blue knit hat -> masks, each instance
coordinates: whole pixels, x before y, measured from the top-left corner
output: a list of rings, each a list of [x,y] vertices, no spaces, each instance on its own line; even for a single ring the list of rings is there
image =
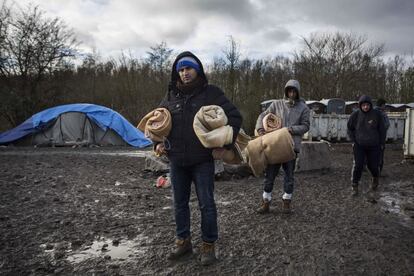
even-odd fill
[[[176,65],[176,71],[179,72],[182,67],[190,67],[196,70],[198,74],[200,71],[200,67],[198,63],[194,58],[187,56],[185,57],[184,57],[179,60],[178,61]]]

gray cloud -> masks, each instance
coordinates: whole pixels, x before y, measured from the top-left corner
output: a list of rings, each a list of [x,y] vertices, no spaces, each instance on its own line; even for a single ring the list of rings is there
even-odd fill
[[[414,36],[412,35],[414,24],[414,1],[410,0],[397,0],[393,1],[387,0],[353,0],[343,1],[321,0],[305,1],[307,0],[279,1],[268,1],[264,1],[269,10],[282,10],[286,21],[295,20],[302,21],[310,26],[313,24],[320,26],[321,31],[325,30],[324,26],[328,29],[336,28],[338,30],[347,32],[351,31],[355,33],[368,36],[369,41],[379,44],[384,42],[387,50],[393,52],[408,52],[414,50]]]
[[[93,46],[113,52],[128,47],[138,49],[143,53],[151,45],[164,41],[174,49],[193,48],[200,52],[215,55],[225,46],[229,35],[240,41],[244,51],[259,56],[261,51],[264,57],[274,53],[287,53],[301,48],[301,37],[308,37],[310,33],[339,31],[367,36],[369,43],[384,43],[387,54],[401,54],[414,52],[413,28],[414,24],[414,0],[311,0],[208,0],[171,0],[167,1],[161,0],[144,1],[126,0],[121,1],[107,0],[19,0],[23,3],[34,2],[64,20],[69,27],[74,27],[79,35],[79,39],[89,46]]]
[[[263,32],[262,36],[268,40],[282,43],[287,42],[291,39],[292,35],[291,34],[286,28],[282,27],[277,27],[275,28],[270,28],[270,29]]]
[[[168,41],[171,43],[178,44],[184,42],[195,33],[196,25],[192,25],[192,26],[186,28],[182,28],[168,29],[160,30],[160,36],[162,41]]]
[[[219,14],[223,16],[229,16],[242,22],[245,21],[251,21],[255,14],[256,9],[249,0],[229,0],[225,1],[219,0],[211,0],[207,1],[203,0],[194,0],[194,6],[203,13]]]
[[[307,11],[313,20],[317,20],[326,23],[332,23],[341,26],[349,27],[352,26],[368,26],[372,28],[390,28],[407,24],[411,24],[412,27],[414,23],[413,11],[414,13],[414,2],[411,0],[397,0],[393,1],[385,0],[367,0],[363,1],[353,0],[338,2],[323,0],[311,1],[312,5],[305,1],[302,6],[304,11]]]
[[[96,4],[101,5],[105,5],[109,4],[111,0],[88,0],[86,1],[90,1]]]
[[[75,32],[78,42],[84,44],[89,45],[92,47],[96,47],[96,44],[95,39],[94,39],[92,34],[88,31],[80,30],[78,29],[73,31]]]

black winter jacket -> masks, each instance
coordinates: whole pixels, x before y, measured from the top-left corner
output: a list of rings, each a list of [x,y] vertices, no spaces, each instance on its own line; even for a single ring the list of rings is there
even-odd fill
[[[348,135],[352,141],[362,146],[383,146],[385,143],[386,135],[386,131],[384,121],[381,112],[373,108],[371,98],[367,96],[361,96],[359,103],[360,108],[352,113],[348,121],[347,126]],[[371,104],[371,109],[367,112],[363,112],[361,109],[361,104],[365,102]]]
[[[213,105],[221,106],[225,112],[228,118],[228,125],[232,126],[233,130],[233,143],[224,147],[232,148],[242,123],[242,118],[240,113],[236,107],[227,99],[222,90],[213,85],[209,85],[201,63],[197,57],[190,52],[182,52],[176,59],[172,67],[171,81],[169,86],[169,90],[159,106],[164,107],[170,111],[172,118],[172,128],[166,142],[167,155],[170,160],[183,166],[187,166],[213,160],[212,153],[212,149],[205,148],[200,142],[193,129],[193,122],[195,115],[202,106]],[[201,69],[198,75],[205,80],[205,85],[196,89],[190,94],[184,94],[177,88],[176,84],[179,76],[176,70],[176,64],[178,60],[185,56],[192,56],[199,64]]]

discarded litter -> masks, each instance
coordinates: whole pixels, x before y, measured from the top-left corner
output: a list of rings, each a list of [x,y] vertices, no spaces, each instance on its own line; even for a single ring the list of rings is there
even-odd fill
[[[167,188],[171,186],[170,179],[168,175],[161,175],[163,176],[159,176],[156,181],[155,187],[160,188]]]

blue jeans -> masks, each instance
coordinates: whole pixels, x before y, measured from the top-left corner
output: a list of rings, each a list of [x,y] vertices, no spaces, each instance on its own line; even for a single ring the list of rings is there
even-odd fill
[[[210,161],[189,166],[181,166],[172,162],[170,164],[170,175],[172,186],[174,205],[176,228],[176,234],[178,239],[186,239],[191,235],[190,230],[190,216],[189,201],[191,193],[191,184],[194,182],[199,204],[199,208],[201,212],[201,222],[202,240],[209,243],[214,242],[218,239],[217,214],[214,196],[214,161]]]
[[[357,185],[361,178],[365,160],[366,160],[368,169],[373,177],[378,177],[380,172],[380,164],[381,150],[380,146],[361,146],[355,143],[353,146],[354,160],[352,171],[352,181],[353,185]]]
[[[276,177],[277,176],[281,166],[283,166],[282,167],[284,171],[284,179],[283,184],[284,192],[288,194],[292,194],[294,189],[294,171],[296,162],[296,158],[292,160],[285,163],[268,165],[267,166],[265,170],[264,185],[264,191],[268,193],[271,193],[273,189],[274,183],[274,181]]]

